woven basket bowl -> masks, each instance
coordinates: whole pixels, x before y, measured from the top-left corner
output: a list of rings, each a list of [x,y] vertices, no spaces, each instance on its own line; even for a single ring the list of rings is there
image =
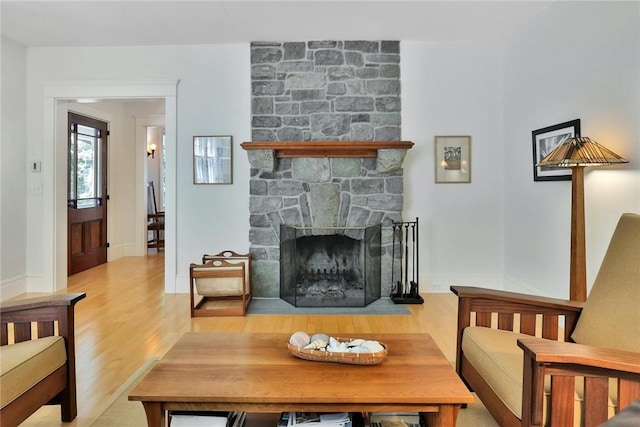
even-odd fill
[[[374,365],[382,363],[387,358],[387,345],[381,342],[379,343],[384,347],[383,351],[372,353],[329,352],[312,349],[308,349],[288,344],[288,351],[294,356],[302,359],[315,361],[340,363],[358,365]],[[340,342],[348,342],[352,339],[346,338],[335,338]]]

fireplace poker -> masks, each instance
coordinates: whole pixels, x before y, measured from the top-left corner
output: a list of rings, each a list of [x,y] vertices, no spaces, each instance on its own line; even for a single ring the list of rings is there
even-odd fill
[[[409,290],[408,266],[409,253],[408,244],[408,233],[409,223],[405,223],[405,255],[405,284],[404,288],[405,290]]]
[[[418,288],[418,284],[416,280],[417,274],[417,266],[418,262],[417,257],[418,254],[417,249],[416,233],[417,221],[416,217],[416,222],[412,224],[412,248],[413,254],[412,275],[412,279],[410,283],[411,284],[410,291],[410,295],[415,298],[419,293]]]

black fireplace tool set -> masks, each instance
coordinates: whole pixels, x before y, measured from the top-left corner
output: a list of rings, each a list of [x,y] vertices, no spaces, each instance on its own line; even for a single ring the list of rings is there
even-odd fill
[[[421,304],[425,302],[419,293],[418,278],[418,219],[416,216],[416,220],[412,222],[393,222],[393,235],[392,258],[391,280],[393,285],[390,297],[393,302],[397,304]],[[399,280],[396,281],[395,273],[399,269]],[[411,265],[411,280],[409,280],[409,267]],[[396,258],[396,247],[398,250],[398,255]],[[399,268],[395,267],[399,261]],[[411,257],[411,263],[409,261]]]

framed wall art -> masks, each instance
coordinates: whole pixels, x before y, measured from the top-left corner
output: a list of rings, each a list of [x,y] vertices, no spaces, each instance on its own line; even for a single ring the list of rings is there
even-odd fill
[[[435,136],[435,183],[471,183],[471,136],[465,135],[461,136]]]
[[[580,119],[574,120],[532,131],[533,157],[533,171],[534,181],[552,181],[571,180],[572,171],[571,168],[552,167],[538,167],[537,164],[560,144],[568,138],[574,137],[580,135]]]
[[[193,162],[194,184],[232,184],[232,136],[193,136]]]

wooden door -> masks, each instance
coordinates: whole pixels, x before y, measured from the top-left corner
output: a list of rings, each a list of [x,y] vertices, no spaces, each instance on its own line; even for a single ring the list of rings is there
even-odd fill
[[[68,276],[107,262],[107,173],[107,123],[69,112],[68,121],[69,136],[68,155]]]

